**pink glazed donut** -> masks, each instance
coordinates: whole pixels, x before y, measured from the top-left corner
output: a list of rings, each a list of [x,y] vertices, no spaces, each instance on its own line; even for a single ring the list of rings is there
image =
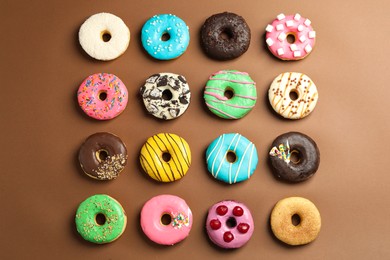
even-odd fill
[[[244,204],[234,201],[227,200],[219,202],[213,205],[209,210],[206,222],[206,230],[211,241],[220,247],[225,248],[240,248],[250,239],[254,230],[254,224],[252,216],[249,209]]]
[[[128,100],[128,92],[126,87],[120,79],[113,74],[103,73],[97,73],[87,77],[80,86],[77,93],[78,102],[82,110],[90,117],[100,120],[108,120],[116,117],[125,110]]]
[[[316,33],[311,26],[311,20],[302,17],[299,13],[292,15],[279,14],[272,24],[268,24],[266,28],[266,41],[268,48],[275,57],[284,60],[297,60],[305,58],[312,50],[315,43]],[[291,43],[289,42],[290,38],[291,36]]]
[[[193,219],[191,210],[184,200],[179,197],[172,195],[160,195],[150,199],[150,200],[145,203],[142,209],[140,222],[142,230],[149,239],[158,244],[165,245],[173,245],[183,240],[188,236],[192,226]]]

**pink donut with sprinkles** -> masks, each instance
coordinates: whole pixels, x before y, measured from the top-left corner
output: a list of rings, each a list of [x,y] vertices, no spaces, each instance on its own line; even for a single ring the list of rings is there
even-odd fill
[[[128,92],[126,87],[120,79],[113,74],[103,73],[97,73],[87,77],[80,86],[77,93],[78,102],[82,110],[90,117],[100,120],[108,120],[117,117],[126,107],[128,100]]]
[[[254,230],[254,222],[249,209],[244,204],[234,201],[226,200],[214,204],[209,210],[206,222],[206,229],[209,237],[212,242],[220,247],[229,249],[241,247],[248,242],[252,235]]]
[[[297,13],[294,15],[289,15],[279,14],[275,20],[270,24],[267,25],[266,29],[266,44],[273,55],[282,60],[299,60],[304,58],[311,53],[315,43],[316,34],[311,25],[311,21]]]

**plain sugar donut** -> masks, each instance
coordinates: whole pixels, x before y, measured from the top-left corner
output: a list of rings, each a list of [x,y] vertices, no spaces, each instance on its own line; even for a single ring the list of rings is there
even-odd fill
[[[317,238],[321,228],[321,219],[320,214],[317,208],[310,200],[299,197],[290,197],[281,200],[275,205],[272,211],[270,219],[271,228],[275,236],[284,243],[291,245],[302,245],[310,243]]]
[[[126,50],[130,41],[130,31],[121,18],[109,13],[100,13],[90,16],[81,26],[79,32],[79,40],[80,44],[86,53],[97,60],[112,60],[123,54]]]
[[[185,239],[189,234],[193,223],[193,219],[191,210],[187,204],[182,198],[172,195],[160,195],[152,198],[145,203],[141,211],[140,224],[144,233],[149,239],[158,244],[165,245],[173,245]]]
[[[274,111],[283,117],[289,119],[300,119],[306,117],[313,111],[316,106],[319,96],[315,83],[305,74],[296,72],[285,72],[277,76],[273,81],[269,89],[268,94],[269,101]]]

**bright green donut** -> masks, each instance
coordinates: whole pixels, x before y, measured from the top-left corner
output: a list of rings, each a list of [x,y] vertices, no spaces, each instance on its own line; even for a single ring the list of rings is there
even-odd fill
[[[107,195],[93,195],[81,203],[78,208],[75,219],[77,230],[84,239],[91,242],[99,244],[109,243],[119,238],[125,229],[127,221],[126,215],[120,203],[113,198]],[[105,222],[101,225],[97,223],[96,216],[100,214],[103,214],[105,218]]]
[[[255,83],[246,72],[242,72],[234,70],[222,70],[211,75],[206,85],[204,93],[204,99],[209,110],[219,117],[227,119],[238,119],[244,117],[255,105],[257,99],[257,95]],[[232,96],[227,98],[226,92],[230,92]]]

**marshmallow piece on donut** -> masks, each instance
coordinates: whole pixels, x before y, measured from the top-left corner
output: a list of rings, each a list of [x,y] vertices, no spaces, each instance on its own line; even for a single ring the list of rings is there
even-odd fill
[[[309,19],[306,19],[304,23],[306,26],[310,26],[311,22]]]
[[[284,29],[284,25],[282,24],[278,24],[276,27],[277,31],[280,31]]]
[[[91,16],[82,24],[79,30],[79,40],[80,44],[86,53],[97,60],[114,60],[125,52],[130,42],[130,31],[121,18],[109,13],[99,13]],[[103,38],[104,35],[108,35],[111,37],[107,42]]]
[[[266,41],[266,42],[268,46],[272,46],[274,42],[271,38],[267,38]]]
[[[307,39],[305,35],[301,35],[299,38],[299,39],[302,43],[306,41],[306,39]]]
[[[297,13],[296,13],[294,17],[294,20],[299,21],[301,19],[301,15]]]
[[[281,56],[285,53],[284,52],[283,48],[279,48],[277,51],[278,55]]]
[[[278,15],[277,18],[279,21],[285,19],[285,15],[282,13]]]
[[[287,35],[283,32],[281,32],[278,37],[279,42],[280,41],[284,41],[286,39]]]
[[[286,26],[288,27],[292,27],[294,25],[294,21],[293,20],[290,20],[286,21]]]
[[[297,29],[298,29],[299,32],[303,31],[304,27],[302,24],[300,24]]]
[[[307,53],[308,53],[312,51],[312,48],[310,44],[309,44],[307,45],[306,45],[304,49],[306,52]]]
[[[272,32],[274,28],[272,25],[268,24],[265,30],[268,32]]]
[[[296,44],[291,44],[290,47],[291,51],[295,51],[299,49],[298,48]]]
[[[299,51],[294,51],[294,55],[293,53],[294,57],[301,57],[301,52]]]
[[[309,36],[310,39],[312,39],[316,37],[316,31],[310,31],[308,36]]]

